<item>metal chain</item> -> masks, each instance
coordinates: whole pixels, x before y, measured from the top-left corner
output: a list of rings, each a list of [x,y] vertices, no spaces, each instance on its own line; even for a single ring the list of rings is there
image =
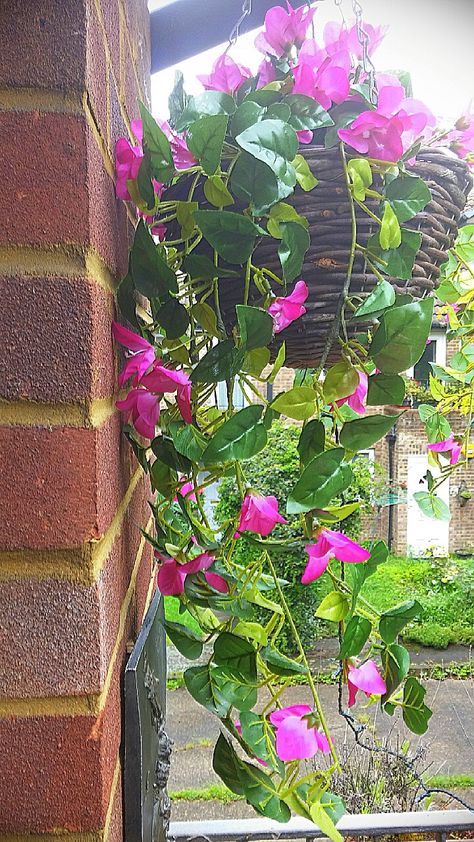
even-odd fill
[[[240,32],[240,28],[242,24],[247,17],[251,15],[252,11],[252,0],[243,0],[241,11],[241,15],[237,21],[231,32],[229,36],[228,43],[225,52],[227,52],[231,47],[235,45],[238,39]]]
[[[369,41],[369,37],[363,26],[363,11],[359,0],[352,0],[352,6],[356,20],[357,37],[362,48],[362,64],[364,71],[368,75],[369,89],[369,98],[371,103],[375,105],[377,102],[376,71],[375,67],[370,57],[368,49]]]
[[[342,24],[345,29],[346,26],[346,20],[344,15],[344,11],[342,5],[342,0],[334,0],[335,5],[339,10],[342,20]]]

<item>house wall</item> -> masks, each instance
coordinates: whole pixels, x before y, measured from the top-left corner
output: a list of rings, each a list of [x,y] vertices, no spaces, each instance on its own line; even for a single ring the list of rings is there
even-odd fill
[[[0,65],[0,134],[4,151],[0,208],[0,465],[0,782],[0,840],[22,839],[120,842],[122,838],[121,744],[121,677],[128,639],[134,637],[151,594],[151,553],[137,529],[148,521],[147,490],[140,469],[123,438],[114,396],[117,367],[111,336],[116,281],[126,270],[130,226],[124,206],[114,198],[114,141],[129,130],[131,118],[137,116],[136,96],[148,101],[149,42],[146,0],[8,0],[0,4],[2,59]]]

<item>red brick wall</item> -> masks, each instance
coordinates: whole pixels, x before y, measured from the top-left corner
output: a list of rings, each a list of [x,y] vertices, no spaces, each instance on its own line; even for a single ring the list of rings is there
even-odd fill
[[[0,5],[2,56],[0,64],[0,138],[4,152],[0,204],[0,462],[0,687],[0,839],[53,838],[119,842],[122,838],[120,745],[121,739],[121,678],[127,641],[135,636],[151,593],[151,555],[137,529],[148,521],[147,490],[140,469],[121,434],[114,396],[117,364],[111,338],[114,288],[127,265],[127,246],[131,228],[124,205],[115,199],[113,176],[114,143],[137,115],[136,97],[149,101],[149,36],[146,0],[8,0]]]

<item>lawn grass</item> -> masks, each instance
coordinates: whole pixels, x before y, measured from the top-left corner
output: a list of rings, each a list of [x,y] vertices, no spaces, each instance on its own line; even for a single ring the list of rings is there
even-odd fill
[[[243,796],[234,794],[223,784],[211,784],[205,787],[197,789],[192,788],[173,791],[169,792],[169,796],[172,801],[211,801],[215,800],[224,803],[235,801],[243,800]]]
[[[183,624],[199,635],[200,631],[199,625],[187,610],[180,614],[180,602],[177,597],[169,596],[165,596],[164,600],[165,612],[165,616],[166,620]]]

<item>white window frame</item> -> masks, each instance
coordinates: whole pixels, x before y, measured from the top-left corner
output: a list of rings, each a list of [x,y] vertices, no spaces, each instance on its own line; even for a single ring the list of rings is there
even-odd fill
[[[227,385],[225,381],[217,383],[216,394],[216,402],[219,409],[225,410],[228,408],[227,391]],[[237,381],[234,383],[233,394],[233,399],[234,407],[239,408],[243,408],[249,404],[244,393],[239,383]],[[237,396],[242,399],[240,400],[235,399]]]

